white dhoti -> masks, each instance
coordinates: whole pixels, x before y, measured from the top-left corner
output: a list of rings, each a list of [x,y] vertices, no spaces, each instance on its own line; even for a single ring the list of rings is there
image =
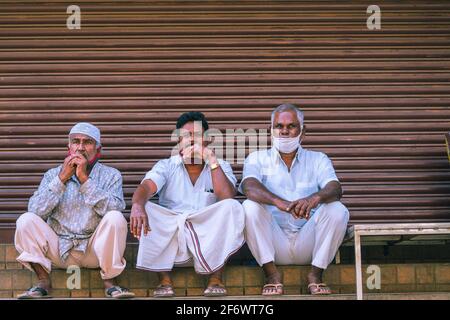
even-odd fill
[[[237,200],[227,199],[218,202],[195,212],[185,213],[178,213],[148,201],[145,207],[148,217],[151,230],[145,237],[142,232],[140,240],[136,268],[159,272],[172,270],[174,264],[184,264],[193,259],[195,271],[201,274],[211,274],[224,266],[228,258],[237,251],[244,244],[244,226],[245,218],[242,206]]]
[[[243,204],[245,215],[245,237],[249,248],[259,265],[261,266],[272,261],[279,265],[312,265],[325,270],[334,258],[345,236],[350,213],[342,203],[337,201],[319,206],[314,214],[301,228],[298,232],[286,232],[282,230],[273,217],[271,213],[266,210],[263,205],[247,199]]]

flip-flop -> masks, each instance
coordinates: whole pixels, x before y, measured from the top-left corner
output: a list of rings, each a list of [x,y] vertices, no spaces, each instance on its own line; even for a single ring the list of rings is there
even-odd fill
[[[175,295],[175,293],[172,285],[158,285],[154,291],[153,296],[157,298],[158,297],[174,297]]]
[[[308,288],[312,296],[313,295],[328,295],[332,294],[331,289],[324,283],[312,283],[308,285]]]
[[[279,283],[275,284],[268,284],[264,285],[262,291],[262,295],[267,296],[283,295],[284,291],[283,288],[283,284]],[[267,290],[266,289],[274,289],[275,291],[268,292],[264,292]]]
[[[109,298],[122,299],[131,298],[135,297],[135,293],[131,292],[126,288],[118,286],[114,286],[107,289],[105,289],[105,296]]]
[[[225,287],[223,285],[219,284],[215,284],[210,286],[209,286],[205,289],[203,294],[204,294],[205,297],[216,297],[225,296],[227,295],[227,291]]]
[[[38,286],[37,286],[29,288],[26,292],[18,295],[17,298],[20,299],[24,300],[27,299],[44,299],[53,298],[47,293],[49,292],[45,289]]]

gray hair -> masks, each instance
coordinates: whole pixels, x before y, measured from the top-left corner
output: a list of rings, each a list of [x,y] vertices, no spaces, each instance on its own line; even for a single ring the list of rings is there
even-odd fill
[[[294,111],[297,115],[298,120],[302,129],[303,129],[304,119],[304,115],[302,111],[295,105],[288,103],[280,105],[273,110],[271,116],[271,127],[273,127],[274,117],[275,119],[275,114],[278,113],[288,111]]]

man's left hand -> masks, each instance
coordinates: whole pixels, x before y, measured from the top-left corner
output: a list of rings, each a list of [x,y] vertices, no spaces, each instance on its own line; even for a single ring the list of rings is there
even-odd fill
[[[311,210],[315,208],[320,204],[321,200],[319,195],[315,194],[311,195],[311,196],[293,201],[290,204],[287,209],[287,211],[290,211],[293,216],[298,219],[299,218],[303,218],[307,220],[309,219]]]
[[[204,161],[208,161],[210,163],[216,163],[217,161],[217,159],[213,150],[208,148],[209,147],[203,147],[202,152],[203,157]]]
[[[88,162],[86,158],[82,155],[80,154],[75,157],[72,161],[76,166],[76,171],[75,173],[77,177],[81,184],[82,184],[87,181],[88,177],[87,170]]]
[[[184,149],[182,154],[184,159],[189,159],[192,157],[199,159],[202,159],[203,161],[207,161],[210,163],[216,163],[217,161],[216,157],[213,151],[207,147],[196,144],[193,145],[188,147]]]

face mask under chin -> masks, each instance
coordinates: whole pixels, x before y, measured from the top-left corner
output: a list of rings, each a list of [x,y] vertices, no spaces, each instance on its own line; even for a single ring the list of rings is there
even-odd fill
[[[286,138],[274,137],[272,133],[272,144],[279,152],[284,153],[289,153],[293,152],[299,148],[301,147],[301,143],[300,139],[301,133],[296,137],[290,138]]]

